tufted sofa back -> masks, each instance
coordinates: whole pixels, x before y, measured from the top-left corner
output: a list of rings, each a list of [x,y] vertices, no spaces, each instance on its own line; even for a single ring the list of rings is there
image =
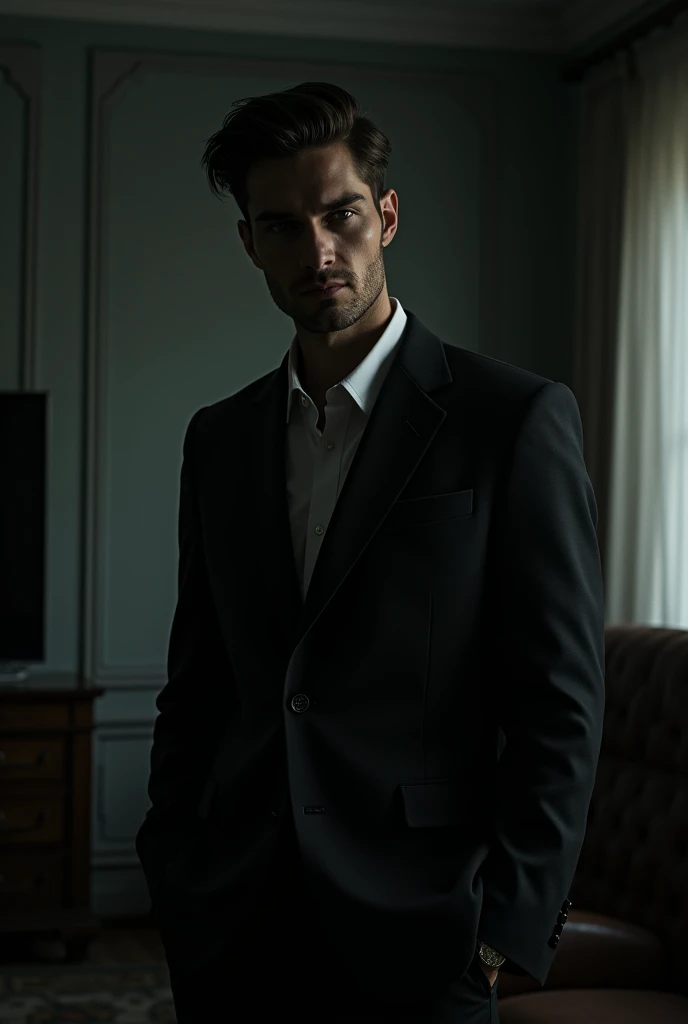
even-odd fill
[[[603,913],[652,930],[666,946],[669,971],[676,991],[688,994],[688,630],[636,625],[612,625],[605,629],[606,667],[605,673],[606,699],[603,738],[586,834],[570,895],[573,907]]]

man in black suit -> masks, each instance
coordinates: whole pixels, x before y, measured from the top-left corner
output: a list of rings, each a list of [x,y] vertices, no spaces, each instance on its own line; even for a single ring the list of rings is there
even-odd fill
[[[192,416],[184,440],[179,513],[179,589],[169,648],[169,679],[158,698],[149,787],[151,806],[136,839],[167,956],[179,1024],[269,1019],[270,1012],[321,1021],[497,1022],[498,970],[527,974],[544,985],[566,917],[598,761],[604,709],[604,614],[595,497],[584,465],[581,421],[575,397],[566,385],[442,341],[387,291],[383,255],[398,226],[398,196],[382,187],[389,145],[343,89],[323,83],[305,83],[290,91],[250,100],[209,141],[203,158],[212,187],[234,195],[242,211],[239,236],[278,308],[293,320],[297,332],[278,369]]]

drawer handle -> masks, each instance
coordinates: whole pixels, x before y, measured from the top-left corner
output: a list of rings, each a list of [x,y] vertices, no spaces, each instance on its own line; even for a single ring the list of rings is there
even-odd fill
[[[9,826],[5,824],[5,813],[0,811],[0,835],[17,834],[31,831],[45,823],[49,817],[46,811],[38,811],[35,822],[25,826]]]
[[[49,761],[51,751],[47,748],[39,752],[35,759],[23,762],[17,761],[8,761],[6,751],[0,750],[0,768],[31,768]]]

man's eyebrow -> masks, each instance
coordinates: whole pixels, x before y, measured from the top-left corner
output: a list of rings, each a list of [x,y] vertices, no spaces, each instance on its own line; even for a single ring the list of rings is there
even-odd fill
[[[322,204],[321,209],[327,211],[338,209],[340,207],[354,204],[360,202],[367,202],[366,198],[363,194],[356,192],[348,192],[343,194],[333,201],[326,204]],[[255,222],[284,220],[293,218],[294,214],[290,212],[275,210],[268,210],[262,212],[254,218]]]

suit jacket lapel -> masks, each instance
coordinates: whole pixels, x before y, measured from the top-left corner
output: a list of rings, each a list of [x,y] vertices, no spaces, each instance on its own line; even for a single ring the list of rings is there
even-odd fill
[[[298,646],[340,587],[413,474],[447,414],[430,396],[431,392],[453,381],[440,339],[425,328],[410,310],[406,310],[407,322],[397,353],[379,394],[363,434],[322,543],[305,601],[302,601],[293,550],[286,493],[286,427],[288,354],[254,398],[255,410],[251,465],[253,474],[244,486],[247,493],[254,493],[258,543],[256,571],[263,575],[267,600],[276,611],[283,638],[291,653]]]

